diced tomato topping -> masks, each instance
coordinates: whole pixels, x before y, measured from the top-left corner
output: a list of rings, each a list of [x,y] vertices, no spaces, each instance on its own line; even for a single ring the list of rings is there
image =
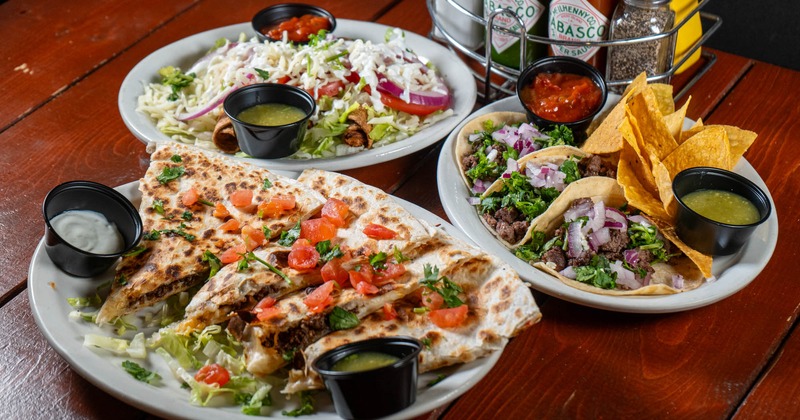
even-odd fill
[[[363,233],[369,237],[375,239],[392,239],[398,234],[392,230],[381,225],[375,224],[369,224],[363,229]]]
[[[393,303],[388,303],[388,302],[384,304],[383,309],[383,316],[384,320],[391,320],[396,319],[398,315],[392,304]]]
[[[212,214],[213,216],[217,218],[224,219],[229,216],[230,216],[230,213],[228,209],[221,203],[215,203],[215,208]]]
[[[309,312],[314,313],[319,313],[329,306],[333,303],[333,299],[332,292],[338,284],[334,281],[327,281],[318,287],[304,298],[304,304],[309,308]]]
[[[448,108],[449,103],[439,106],[418,104],[405,102],[404,100],[388,93],[380,92],[381,102],[386,106],[395,110],[419,116],[424,116],[439,110],[444,110]]]
[[[233,205],[238,208],[248,207],[252,203],[253,195],[253,190],[241,189],[243,190],[237,190],[230,195],[230,200]]]
[[[308,90],[308,91],[316,100],[323,96],[336,97],[344,87],[344,81],[337,80],[325,84],[317,88],[315,93],[314,87]]]
[[[296,241],[288,255],[288,263],[290,267],[299,270],[309,270],[315,268],[320,260],[320,255],[313,245],[298,245]]]
[[[197,203],[199,198],[199,194],[197,190],[193,187],[189,188],[181,197],[181,201],[184,206],[191,206]]]
[[[300,238],[308,239],[312,244],[316,244],[319,242],[332,239],[336,236],[337,228],[334,224],[323,218],[319,218],[315,219],[311,219],[301,222],[301,227]]]
[[[260,203],[258,206],[258,214],[263,218],[277,218],[281,216],[284,211],[290,210],[296,208],[296,201],[294,196],[288,195],[277,195],[272,197],[271,197],[269,201]]]
[[[337,227],[344,227],[349,213],[349,206],[344,202],[335,198],[329,198],[321,210],[321,216]]]
[[[224,232],[237,232],[240,228],[240,224],[238,220],[234,219],[230,219],[225,222],[219,226],[219,229]]]
[[[244,240],[245,246],[247,251],[251,251],[256,248],[265,244],[267,239],[264,233],[261,229],[254,228],[246,224],[241,230],[241,235]]]
[[[373,283],[379,286],[386,284],[391,282],[405,273],[406,269],[404,265],[391,263],[386,263],[386,269],[376,271],[374,276]]]
[[[281,84],[285,84],[292,78],[288,75],[285,75],[283,76],[277,80],[277,83]]]
[[[267,296],[258,303],[253,310],[257,318],[261,321],[265,321],[282,315],[282,314],[279,308],[274,306],[277,302],[273,297]]]
[[[355,84],[359,83],[361,78],[359,74],[355,71],[351,71],[349,75],[344,76],[346,80],[350,82],[351,83]]]
[[[349,275],[348,271],[344,269],[341,265],[341,258],[334,258],[326,263],[321,270],[321,275],[324,281],[328,281],[332,280],[337,282],[340,286],[344,287],[349,279]]]
[[[355,288],[360,294],[364,295],[377,294],[379,291],[378,287],[365,281],[361,281],[355,285]]]
[[[464,304],[454,308],[439,309],[429,312],[429,317],[434,324],[441,328],[449,328],[458,326],[464,323],[467,318],[468,312],[468,308],[466,304]]]
[[[444,303],[444,299],[438,292],[432,291],[426,289],[422,291],[421,297],[421,301],[422,305],[432,310],[436,310],[442,307]]]
[[[218,364],[210,364],[202,367],[197,373],[194,378],[197,382],[203,382],[207,384],[216,384],[219,386],[225,385],[230,379],[230,374],[224,367]]]
[[[246,253],[246,248],[242,243],[227,249],[219,256],[221,263],[228,264],[239,260],[242,258],[241,254]]]

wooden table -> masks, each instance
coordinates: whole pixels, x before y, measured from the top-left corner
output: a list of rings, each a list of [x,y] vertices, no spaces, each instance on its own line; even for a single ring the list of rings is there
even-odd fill
[[[781,228],[777,249],[763,272],[745,289],[718,303],[696,310],[664,315],[634,315],[596,310],[537,294],[544,320],[511,341],[492,372],[463,396],[429,416],[457,419],[466,417],[503,418],[603,417],[608,418],[797,418],[800,414],[800,333],[797,329],[800,288],[795,284],[800,245],[800,223],[793,208],[798,202],[797,174],[799,169],[800,104],[797,100],[800,73],[715,50],[719,61],[689,92],[693,99],[687,116],[710,123],[731,124],[760,133],[746,157],[767,184],[775,200]],[[252,14],[273,1],[147,0],[47,2],[42,0],[11,0],[0,3],[0,75],[0,145],[0,236],[4,241],[0,262],[0,413],[9,418],[146,418],[150,416],[107,395],[76,374],[43,338],[31,314],[26,287],[29,260],[44,231],[39,209],[46,192],[60,182],[83,178],[115,186],[138,179],[149,164],[144,145],[127,130],[117,111],[117,92],[128,70],[152,51],[197,32],[249,20]],[[434,183],[439,148],[435,146],[389,163],[345,172],[445,217]],[[377,22],[426,35],[432,25],[423,0],[314,1],[339,17]],[[686,82],[686,75],[672,81],[678,87]]]

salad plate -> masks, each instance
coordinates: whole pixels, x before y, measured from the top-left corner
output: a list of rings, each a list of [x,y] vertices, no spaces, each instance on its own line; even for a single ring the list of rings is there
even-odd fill
[[[150,350],[145,360],[116,356],[109,352],[83,346],[85,334],[114,334],[91,323],[71,320],[68,315],[74,309],[67,303],[67,298],[94,296],[98,286],[113,278],[113,269],[95,278],[76,278],[58,270],[45,253],[43,239],[34,252],[29,269],[28,290],[32,313],[38,326],[50,344],[77,373],[102,390],[127,403],[152,414],[167,418],[194,419],[201,418],[238,419],[242,420],[254,418],[241,413],[239,406],[201,407],[189,403],[189,391],[182,388],[163,359]],[[417,398],[415,404],[391,416],[391,418],[409,418],[425,414],[454,399],[468,390],[490,371],[502,354],[499,350],[488,357],[419,375]],[[395,198],[415,216],[433,224],[455,237],[472,243],[466,235],[439,217],[409,202]],[[272,405],[266,418],[288,418],[281,411],[295,409],[300,405],[297,397],[288,400],[280,394],[281,384],[276,379],[272,392]],[[155,386],[136,380],[120,366],[123,360],[134,360],[142,366],[159,374],[162,379]],[[339,418],[327,392],[314,393],[316,414],[304,417],[327,419]],[[138,207],[141,196],[136,181],[116,188]],[[439,379],[440,375],[447,376],[431,387],[430,382]],[[146,330],[146,335],[155,332]]]
[[[271,169],[297,172],[309,167],[334,171],[346,170],[380,163],[395,159],[422,149],[444,138],[463,119],[472,112],[476,99],[476,86],[469,68],[448,49],[418,34],[405,32],[406,45],[415,53],[430,60],[437,68],[450,90],[452,115],[425,128],[405,139],[380,147],[364,150],[353,154],[329,158],[311,159],[263,159],[234,157],[261,166],[267,166]],[[193,35],[168,45],[150,54],[133,67],[123,81],[118,94],[118,107],[124,123],[137,138],[146,143],[153,142],[174,141],[157,129],[155,123],[149,116],[137,111],[138,97],[143,94],[146,84],[160,82],[159,69],[166,66],[175,66],[187,70],[214,45],[221,38],[236,40],[243,33],[249,38],[254,35],[249,22],[219,28]],[[339,37],[357,38],[383,43],[385,34],[390,27],[375,23],[343,19],[339,19],[334,34]]]
[[[517,257],[507,248],[484,226],[476,209],[467,202],[470,192],[462,180],[454,151],[457,136],[463,126],[472,119],[484,114],[501,111],[524,112],[520,103],[514,96],[490,104],[467,117],[447,138],[440,153],[437,169],[438,191],[445,211],[451,223],[466,233],[474,242],[482,244],[484,250],[500,257],[514,268],[524,280],[543,293],[575,303],[597,308],[622,312],[639,313],[666,313],[688,310],[708,305],[723,299],[746,287],[762,270],[769,260],[776,246],[778,233],[778,221],[774,202],[764,182],[752,166],[743,157],[733,170],[757,184],[767,195],[772,205],[773,210],[768,220],[759,226],[743,249],[735,255],[714,258],[713,267],[714,278],[696,289],[672,295],[642,296],[613,296],[596,294],[572,288],[555,278],[536,269]],[[684,129],[690,127],[693,122],[687,118],[684,122]]]

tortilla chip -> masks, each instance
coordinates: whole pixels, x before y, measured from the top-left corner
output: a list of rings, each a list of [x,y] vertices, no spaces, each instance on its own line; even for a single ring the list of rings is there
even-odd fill
[[[670,241],[682,251],[697,267],[705,278],[709,278],[713,277],[712,268],[713,261],[711,256],[699,252],[690,247],[682,241],[681,241],[676,232],[674,226],[662,220],[654,219],[653,221],[656,225],[664,237]]]
[[[640,181],[636,173],[627,160],[621,157],[619,163],[617,170],[617,181],[623,188],[625,197],[629,204],[633,207],[640,210],[646,214],[668,220],[669,216],[664,209],[662,204],[654,195],[647,191]]]
[[[672,188],[672,177],[663,162],[660,162],[657,166],[653,168],[653,174],[658,190],[658,194],[664,209],[669,216],[667,220],[674,224],[677,211],[677,203]]]
[[[668,84],[653,83],[648,85],[652,91],[656,99],[659,109],[663,115],[668,115],[675,112],[675,108],[673,96],[673,86]]]
[[[639,144],[644,156],[648,157],[652,168],[657,162],[662,160],[669,154],[679,146],[670,133],[664,121],[663,116],[658,108],[654,97],[646,90],[641,93],[632,97],[628,102],[628,107],[629,115],[634,117],[643,136],[643,144]]]
[[[619,129],[625,139],[619,159],[624,159],[644,189],[654,196],[658,196],[658,191],[649,162],[646,156],[643,156],[640,147],[642,133],[637,128],[635,119],[631,118],[626,118],[622,123]]]
[[[757,135],[755,132],[744,130],[734,126],[722,125],[727,135],[730,147],[730,169],[732,169],[756,139]]]
[[[681,132],[680,139],[678,139],[678,144],[681,144],[687,140],[687,139],[703,130],[704,126],[702,119],[698,118],[694,125],[687,130]]]
[[[620,151],[622,147],[623,140],[621,135],[618,131],[619,126],[626,116],[625,107],[628,100],[631,96],[640,92],[647,87],[646,77],[645,73],[641,73],[625,90],[619,102],[610,110],[602,121],[599,126],[592,130],[589,136],[580,149],[592,154],[608,154]]]
[[[681,136],[683,124],[691,97],[689,97],[682,107],[676,111],[670,114],[666,114],[663,118],[669,132],[678,144],[682,143]]]
[[[665,158],[663,162],[670,175],[670,179],[683,170],[691,167],[706,166],[721,168],[726,169],[730,168],[730,147],[725,128],[719,126],[708,126],[702,131],[696,134],[688,139]]]

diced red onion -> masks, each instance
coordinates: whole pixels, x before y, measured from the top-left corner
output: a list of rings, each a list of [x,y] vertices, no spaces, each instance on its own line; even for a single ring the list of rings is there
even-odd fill
[[[467,198],[468,203],[473,206],[479,205],[481,201],[480,197],[474,196],[472,196]]]
[[[509,158],[506,163],[507,170],[505,171],[510,172],[516,172],[519,170],[519,166],[516,160]]]
[[[684,287],[684,278],[681,274],[676,274],[672,276],[672,286],[677,289],[683,289]]]
[[[642,284],[637,280],[635,275],[632,271],[625,269],[620,261],[616,261],[609,266],[613,272],[617,273],[616,283],[621,286],[625,288],[633,290],[642,287]]]
[[[587,225],[592,231],[596,232],[603,228],[605,221],[606,215],[604,202],[602,200],[598,200],[598,201],[594,203],[593,210],[590,219],[589,223]]]
[[[468,136],[468,141],[470,142],[474,142],[482,138],[482,135],[479,133],[473,133]]]
[[[487,187],[486,183],[483,180],[479,179],[475,179],[473,183],[472,192],[478,194],[482,193],[486,191]]]
[[[566,222],[570,222],[580,217],[587,216],[593,207],[593,203],[586,202],[575,206],[570,207],[564,214],[564,218]]]
[[[573,266],[568,266],[558,273],[568,278],[573,279],[573,280],[577,278],[577,275],[575,271]]]
[[[641,224],[645,226],[646,227],[651,225],[649,221],[644,217],[640,215],[632,215],[627,218],[632,222]]]
[[[623,256],[625,260],[630,266],[634,267],[639,263],[640,257],[639,259],[639,254],[636,250],[632,249],[628,249],[623,251]]]
[[[627,229],[627,220],[625,215],[619,210],[615,208],[611,207],[606,207],[605,215],[607,220],[605,227],[612,227],[625,230]],[[611,222],[607,219],[611,219],[614,222]]]
[[[386,78],[385,76],[379,74],[379,79],[377,87],[378,91],[381,91],[402,99],[407,92],[408,96],[408,102],[410,103],[429,106],[446,107],[450,105],[450,92],[446,85],[438,79],[436,87],[431,91],[407,91]]]
[[[568,249],[567,252],[568,257],[573,258],[577,258],[582,254],[584,249],[582,244],[584,240],[581,231],[581,223],[576,223],[569,224],[567,232]]]
[[[589,233],[587,237],[590,247],[595,251],[605,244],[609,242],[611,238],[609,228],[602,228],[600,229]]]
[[[499,153],[497,150],[498,149],[491,149],[487,155],[486,157],[488,161],[492,161],[497,157]]]

